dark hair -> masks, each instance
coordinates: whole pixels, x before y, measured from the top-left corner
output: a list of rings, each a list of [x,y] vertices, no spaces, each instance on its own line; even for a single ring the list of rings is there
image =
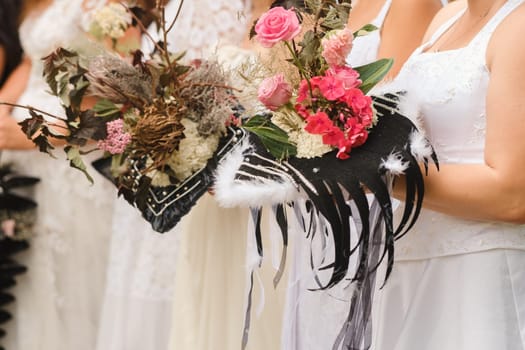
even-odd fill
[[[294,8],[300,9],[304,10],[306,8],[304,0],[276,0],[272,3],[271,8],[280,6],[285,8],[288,9],[293,7]]]
[[[0,0],[0,44],[4,49],[6,58],[5,67],[3,67],[4,74],[0,76],[0,85],[1,87],[9,73],[21,62],[22,50],[18,36],[18,21],[17,21],[21,8],[19,0]]]

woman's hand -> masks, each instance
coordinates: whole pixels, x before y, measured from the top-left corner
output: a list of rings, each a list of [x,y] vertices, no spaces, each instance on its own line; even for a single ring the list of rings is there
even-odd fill
[[[4,113],[0,113],[0,150],[10,149],[11,150],[26,150],[35,148],[34,144],[23,132],[20,126],[15,119]]]

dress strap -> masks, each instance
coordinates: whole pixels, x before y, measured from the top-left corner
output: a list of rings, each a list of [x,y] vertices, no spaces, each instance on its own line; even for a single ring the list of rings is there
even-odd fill
[[[392,2],[392,0],[386,0],[378,15],[377,16],[371,23],[372,24],[378,28],[382,28],[383,25],[386,17],[391,6]]]
[[[485,50],[492,35],[498,26],[508,15],[514,11],[517,7],[525,2],[525,0],[508,0],[496,13],[487,23],[474,38],[469,45],[475,46],[476,48]]]
[[[436,41],[458,21],[461,16],[465,13],[466,9],[466,8],[461,11],[460,11],[444,23],[434,32],[429,40],[419,47],[416,51],[422,51],[435,44]]]

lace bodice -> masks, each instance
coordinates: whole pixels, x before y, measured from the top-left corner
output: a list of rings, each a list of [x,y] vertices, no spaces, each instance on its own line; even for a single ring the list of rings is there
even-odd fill
[[[215,49],[218,44],[239,44],[246,34],[246,22],[249,18],[247,12],[249,8],[246,2],[241,0],[220,1],[214,0],[193,0],[184,2],[181,13],[173,29],[168,34],[169,49],[173,51],[186,51],[186,58],[190,59],[209,56]],[[172,0],[166,7],[168,21],[172,20],[181,0]],[[151,51],[152,47],[151,40],[143,38],[143,47],[145,51]],[[149,31],[152,37],[158,40],[158,29],[153,25]],[[202,15],[203,10],[208,15]]]
[[[485,129],[486,125],[485,102],[490,75],[485,60],[487,46],[493,32],[511,11],[525,0],[509,0],[465,48],[438,52],[423,52],[460,18],[462,11],[446,23],[434,34],[430,41],[417,49],[407,61],[390,89],[397,91],[403,90],[407,92],[407,103],[417,106],[423,127],[435,148],[441,163],[484,163]],[[398,240],[397,255],[398,259],[413,259],[455,254],[497,248],[525,249],[525,226],[487,222],[468,221],[424,209],[417,223],[404,239]]]

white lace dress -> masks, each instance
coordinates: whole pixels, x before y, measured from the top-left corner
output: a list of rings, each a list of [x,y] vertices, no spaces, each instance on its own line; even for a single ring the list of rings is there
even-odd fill
[[[414,228],[398,242],[393,273],[385,288],[377,292],[374,317],[374,349],[411,350],[439,350],[443,349],[486,350],[493,349],[512,350],[525,349],[525,260],[525,225],[521,225],[465,220],[427,210],[423,210]],[[415,51],[400,72],[393,88],[407,90],[407,102],[418,108],[427,134],[435,147],[441,163],[483,164],[486,121],[485,102],[490,75],[485,60],[487,46],[494,30],[516,8],[525,2],[524,0],[508,0],[466,47],[442,52],[424,52],[464,13],[462,12],[443,25],[427,43]]]
[[[34,196],[38,204],[38,217],[30,250],[17,258],[28,267],[28,273],[19,277],[19,283],[14,291],[17,301],[12,308],[14,320],[10,322],[7,337],[3,343],[7,349],[32,350],[48,349],[59,350],[94,350],[102,294],[105,282],[105,272],[109,243],[112,203],[115,193],[112,185],[96,174],[94,169],[90,170],[95,179],[95,184],[91,186],[82,173],[69,167],[61,149],[57,148],[54,153],[61,159],[54,159],[37,151],[2,151],[2,162],[12,162],[20,173],[39,177],[42,181],[36,186]],[[24,105],[31,105],[54,114],[63,115],[58,99],[47,93],[48,88],[42,77],[42,65],[41,58],[60,46],[83,50],[86,41],[81,26],[85,16],[80,0],[55,0],[42,13],[30,15],[21,25],[21,38],[25,53],[32,60],[32,69],[27,88],[17,103]],[[27,117],[27,111],[19,109],[12,112],[15,119],[22,120]]]
[[[111,249],[108,273],[108,286],[105,293],[102,317],[97,347],[98,350],[120,350],[167,349],[172,330],[173,305],[176,285],[180,283],[181,287],[197,285],[200,278],[199,273],[213,256],[192,256],[196,261],[196,266],[190,266],[195,276],[182,272],[182,278],[176,278],[179,269],[178,254],[193,254],[193,245],[205,244],[211,232],[200,231],[197,226],[186,226],[186,217],[172,230],[163,234],[154,232],[138,211],[120,198],[116,204],[113,226]],[[186,59],[211,56],[219,42],[232,43],[241,41],[244,34],[244,6],[242,0],[193,0],[184,2],[181,14],[173,29],[168,35],[168,44],[171,51],[186,51]],[[214,201],[205,196],[197,205],[188,216],[198,222],[206,222],[210,215],[216,215],[221,220],[227,220],[232,227],[242,227],[242,234],[239,238],[244,239],[246,218],[233,214],[226,214],[218,209]],[[174,17],[180,1],[173,0],[167,5],[166,12],[168,20]],[[201,308],[207,307],[197,299],[193,299],[197,295],[191,295],[192,299],[181,300],[182,305],[197,305]],[[145,53],[152,49],[150,39],[143,38],[143,46]],[[191,316],[181,310],[181,317],[198,317],[199,312],[193,310]],[[156,28],[151,27],[150,31],[153,37],[157,37]],[[216,228],[217,235],[222,234],[222,229]],[[207,292],[203,287],[198,289],[203,293]],[[181,347],[180,349],[195,349]]]

